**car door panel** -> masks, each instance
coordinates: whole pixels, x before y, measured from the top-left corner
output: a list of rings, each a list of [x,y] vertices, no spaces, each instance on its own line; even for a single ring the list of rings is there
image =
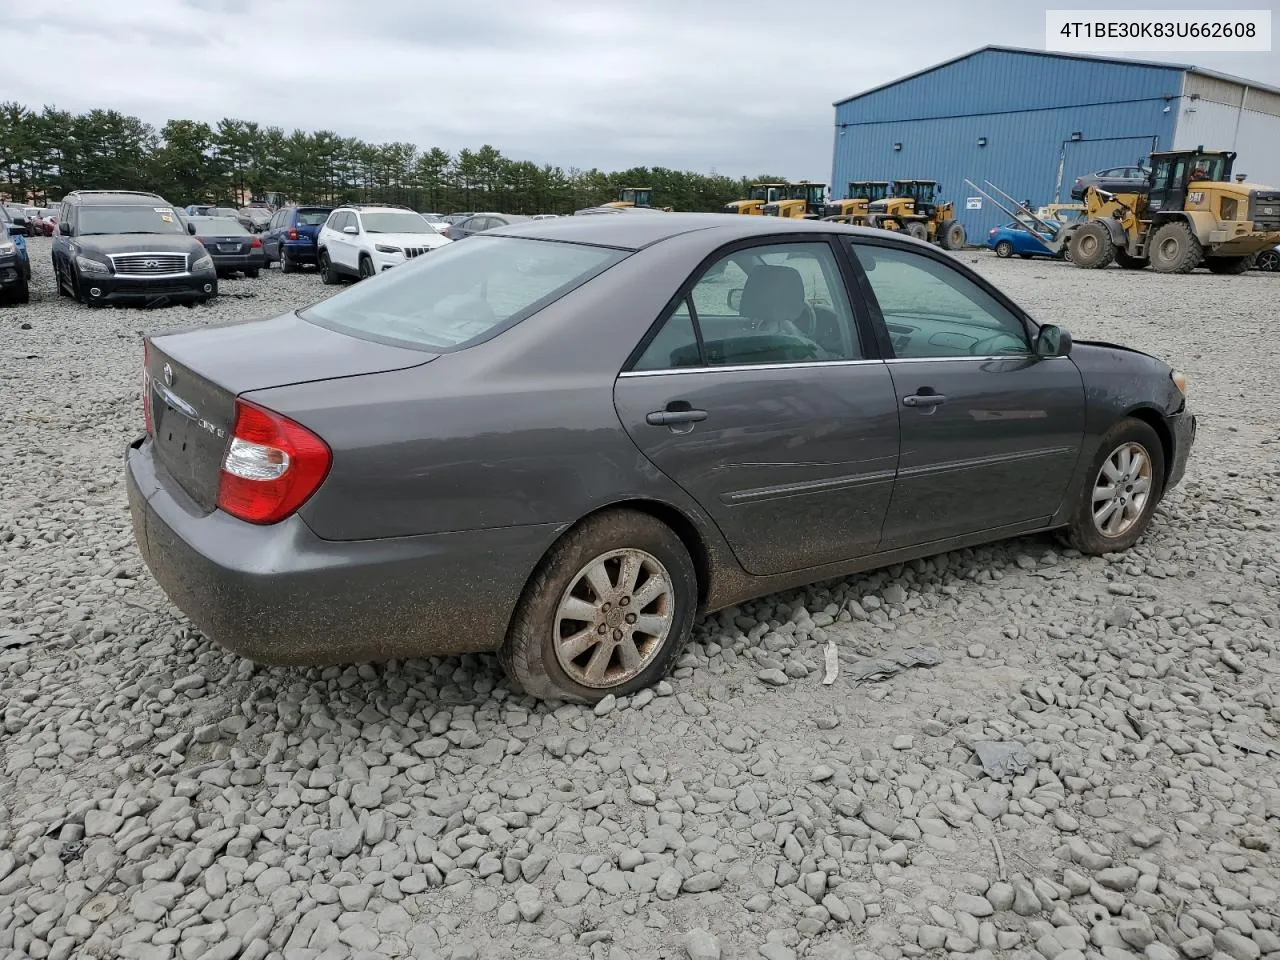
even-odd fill
[[[1085,425],[1084,381],[1069,357],[1041,358],[1033,355],[1026,320],[982,281],[944,254],[858,240],[851,246],[873,317],[894,354],[887,362],[900,408],[901,448],[898,475],[886,517],[881,550],[892,550],[1051,517],[1058,511],[1079,458]]]
[[[657,467],[695,498],[718,525],[745,570],[754,574],[772,574],[869,554],[875,551],[892,491],[898,456],[898,416],[891,378],[883,361],[748,368],[739,367],[653,375],[622,375],[615,388],[615,403],[620,419],[636,444]],[[704,420],[669,425],[650,423],[650,414],[682,409],[706,413]]]
[[[886,521],[882,549],[893,549],[1052,516],[1058,509],[1077,462],[1084,431],[1083,379],[1069,358],[1002,357],[914,362],[899,359],[888,363],[900,405],[902,442],[898,476]],[[946,398],[935,406],[907,406],[905,400],[932,395]]]

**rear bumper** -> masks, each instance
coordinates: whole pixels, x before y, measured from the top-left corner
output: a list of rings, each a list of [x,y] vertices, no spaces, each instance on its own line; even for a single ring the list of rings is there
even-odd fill
[[[1183,478],[1197,431],[1197,417],[1185,411],[1165,419],[1173,441],[1173,460],[1170,466],[1166,488],[1170,489],[1177,485]]]
[[[296,263],[315,264],[317,257],[317,245],[315,241],[286,241],[281,244],[281,255]]]
[[[217,510],[204,515],[154,462],[149,441],[143,436],[126,450],[126,485],[136,541],[149,569],[170,600],[207,636],[240,655],[267,664],[324,665],[496,650],[502,644],[513,609],[530,573],[564,526],[540,525],[363,541],[329,541],[318,538],[297,514],[270,527],[246,523]]]

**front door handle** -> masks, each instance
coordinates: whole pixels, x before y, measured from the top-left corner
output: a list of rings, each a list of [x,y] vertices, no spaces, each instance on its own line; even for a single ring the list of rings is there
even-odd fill
[[[675,425],[696,423],[707,419],[708,414],[705,410],[689,409],[661,410],[646,414],[646,423],[657,426],[662,425],[671,426]]]
[[[904,406],[911,407],[935,407],[945,402],[947,398],[943,395],[935,394],[919,394],[909,395],[903,398],[902,402]]]

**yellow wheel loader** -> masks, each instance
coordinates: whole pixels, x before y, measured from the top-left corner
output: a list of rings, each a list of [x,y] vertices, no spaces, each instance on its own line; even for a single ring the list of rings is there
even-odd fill
[[[829,202],[824,209],[823,219],[841,217],[841,222],[862,225],[866,219],[870,203],[887,198],[890,185],[888,181],[849,181],[846,198]]]
[[[946,250],[960,250],[965,244],[965,229],[955,218],[954,204],[950,202],[942,203],[937,198],[940,186],[935,180],[893,180],[889,196],[869,204],[866,225],[883,229],[902,231],[915,238],[939,244]]]
[[[612,208],[633,208],[659,209],[665,212],[671,212],[672,208],[668,207],[656,208],[651,207],[651,187],[627,187],[620,190],[618,200],[605,203],[600,206]]]
[[[817,219],[823,216],[826,205],[827,189],[826,184],[807,181],[802,181],[786,186],[783,197],[764,206],[763,211],[764,215],[801,219]]]
[[[788,184],[784,183],[756,183],[750,189],[748,198],[729,202],[721,209],[724,213],[744,215],[762,215],[766,205],[781,199]]]
[[[1213,273],[1235,274],[1247,271],[1257,253],[1280,244],[1280,188],[1231,179],[1236,153],[1228,151],[1205,151],[1202,146],[1194,150],[1152,153],[1151,171],[1146,191],[1114,193],[1090,186],[1085,193],[1086,218],[1066,231],[1070,258],[1079,268],[1098,269],[1115,262],[1128,269],[1142,269],[1149,265],[1159,273],[1187,273],[1203,264]]]

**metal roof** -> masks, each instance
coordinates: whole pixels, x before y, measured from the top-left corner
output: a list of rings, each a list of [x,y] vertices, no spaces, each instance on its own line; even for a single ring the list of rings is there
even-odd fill
[[[838,106],[938,70],[986,52],[1000,52],[1070,60],[1111,63],[1119,65],[1169,69],[1201,75],[1280,95],[1280,88],[1190,64],[1144,60],[1129,58],[1040,50],[1000,45],[987,45],[836,101],[832,105]]]

